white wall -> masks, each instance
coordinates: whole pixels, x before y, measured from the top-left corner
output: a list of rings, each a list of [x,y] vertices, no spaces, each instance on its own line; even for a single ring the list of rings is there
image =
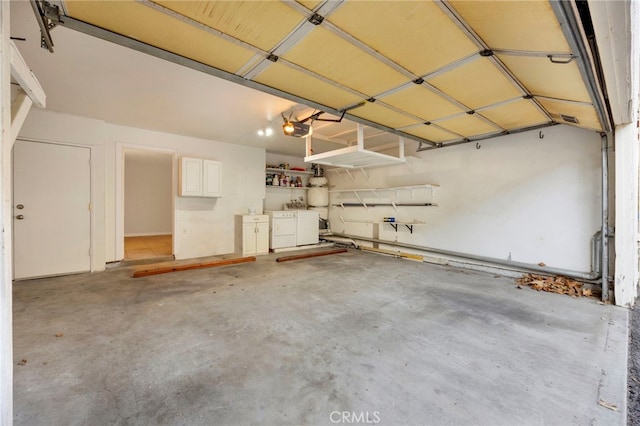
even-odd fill
[[[628,105],[628,121],[624,116],[616,121],[615,135],[616,195],[616,218],[615,227],[616,231],[615,248],[616,253],[615,266],[615,303],[624,306],[633,305],[637,297],[640,274],[639,269],[639,226],[638,222],[639,196],[639,179],[640,129],[638,124],[640,119],[640,2],[629,2],[629,50],[626,57],[623,53],[618,56],[615,65],[629,68],[629,78],[623,81],[629,86],[616,98],[620,103]],[[617,25],[608,27],[615,39],[618,31],[627,30],[625,26]],[[626,46],[623,42],[616,40],[618,50]]]
[[[333,232],[372,237],[375,224],[342,223],[340,216],[346,220],[381,221],[384,216],[393,216],[399,221],[425,221],[425,225],[415,225],[413,234],[401,226],[396,234],[389,225],[380,225],[380,239],[423,246],[533,264],[544,263],[548,266],[578,271],[589,271],[591,266],[590,239],[600,229],[600,138],[598,134],[567,126],[555,126],[543,130],[544,138],[540,140],[538,131],[500,137],[480,143],[481,150],[470,144],[418,153],[419,159],[411,158],[408,165],[368,169],[369,181],[358,171],[352,172],[355,182],[342,174],[328,173],[329,182],[335,189],[385,187],[431,183],[440,185],[432,198],[429,190],[416,190],[412,199],[408,191],[399,192],[402,202],[435,202],[439,207],[401,207],[397,212],[390,208],[331,208],[330,223]],[[396,193],[383,193],[381,197],[394,198]],[[371,202],[380,201],[374,196],[367,196]],[[411,154],[413,149],[410,145],[406,154]],[[333,203],[337,194],[331,194]]]
[[[248,213],[249,206],[253,205],[260,214],[265,192],[264,179],[265,151],[261,149],[194,138],[116,125],[108,125],[108,140],[114,144],[117,152],[124,147],[148,147],[160,150],[174,151],[176,158],[186,156],[216,160],[222,162],[222,180],[223,196],[219,198],[176,197],[174,219],[175,223],[174,246],[174,255],[179,259],[231,253],[234,251],[234,215]],[[107,206],[116,206],[116,198],[122,196],[116,185],[113,192],[107,192]],[[114,172],[120,177],[121,163],[114,160]],[[107,235],[111,235],[111,229],[106,227]],[[176,175],[173,182],[179,182]],[[114,177],[114,182],[118,182],[119,178]],[[177,174],[177,165],[173,168]]]
[[[173,154],[177,158],[183,155],[222,161],[223,197],[218,199],[206,199],[175,197],[174,202],[174,255],[180,259],[230,253],[234,251],[234,238],[233,215],[246,213],[252,204],[260,214],[265,192],[264,181],[265,153],[263,149],[242,146],[110,124],[102,121],[42,110],[32,110],[20,134],[22,138],[44,141],[55,141],[90,146],[92,150],[92,171],[95,177],[93,186],[95,239],[94,244],[94,270],[103,270],[106,262],[120,260],[123,254],[122,241],[124,232],[123,185],[123,160],[126,149],[149,149]],[[177,165],[174,164],[174,182],[177,182]]]
[[[11,269],[12,261],[11,250],[7,249],[11,240],[11,228],[9,225],[0,236],[0,290],[0,425],[11,425],[13,420],[13,365],[12,342],[12,273]],[[0,186],[2,193],[2,200],[0,204],[0,216],[4,225],[12,223],[11,216],[12,209],[10,204],[11,196],[11,158],[10,153],[12,141],[11,126],[11,105],[9,40],[10,40],[9,2],[2,1],[0,5],[0,151],[1,155],[0,172]]]
[[[125,151],[124,206],[124,236],[161,235],[167,235],[173,233],[173,193],[172,189],[173,183],[173,155],[159,154],[142,151],[129,150]]]

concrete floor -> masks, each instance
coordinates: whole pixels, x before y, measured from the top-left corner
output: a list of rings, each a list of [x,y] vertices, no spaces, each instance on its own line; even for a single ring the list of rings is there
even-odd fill
[[[349,250],[349,253],[276,264],[274,255],[262,256],[254,263],[131,279],[132,268],[119,268],[100,273],[17,282],[14,288],[14,351],[16,364],[26,358],[27,364],[15,366],[15,425],[128,424],[210,425],[215,424],[325,424],[350,423],[513,425],[540,424],[624,424],[626,414],[627,310],[598,304],[595,299],[580,299],[517,288],[512,279]],[[617,406],[615,411],[598,403]]]

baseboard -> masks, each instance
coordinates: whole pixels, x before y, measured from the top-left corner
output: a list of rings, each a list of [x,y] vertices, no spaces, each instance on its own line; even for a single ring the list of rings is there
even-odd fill
[[[138,237],[155,236],[172,235],[172,232],[158,232],[154,233],[137,233],[125,234],[124,237]]]

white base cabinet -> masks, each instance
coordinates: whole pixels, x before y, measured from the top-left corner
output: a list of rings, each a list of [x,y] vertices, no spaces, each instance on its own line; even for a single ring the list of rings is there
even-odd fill
[[[269,253],[269,215],[236,215],[235,232],[235,242],[236,252],[244,256],[267,254]]]

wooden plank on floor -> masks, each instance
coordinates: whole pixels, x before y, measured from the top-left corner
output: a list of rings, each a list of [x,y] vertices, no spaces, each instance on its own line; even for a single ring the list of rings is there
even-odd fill
[[[412,254],[398,251],[386,250],[377,248],[361,246],[360,249],[364,251],[368,251],[378,253],[391,255],[393,256],[406,258],[412,260],[420,261],[424,261],[424,257],[421,255]]]
[[[328,255],[348,252],[348,250],[344,248],[340,249],[319,252],[308,253],[297,255],[288,256],[280,257],[275,260],[278,262],[282,262],[286,261],[297,260],[315,257]]]
[[[134,272],[133,277],[134,278],[160,274],[196,269],[202,269],[230,265],[255,261],[257,259],[253,256],[246,257],[220,260],[216,261],[182,265],[139,270]]]

